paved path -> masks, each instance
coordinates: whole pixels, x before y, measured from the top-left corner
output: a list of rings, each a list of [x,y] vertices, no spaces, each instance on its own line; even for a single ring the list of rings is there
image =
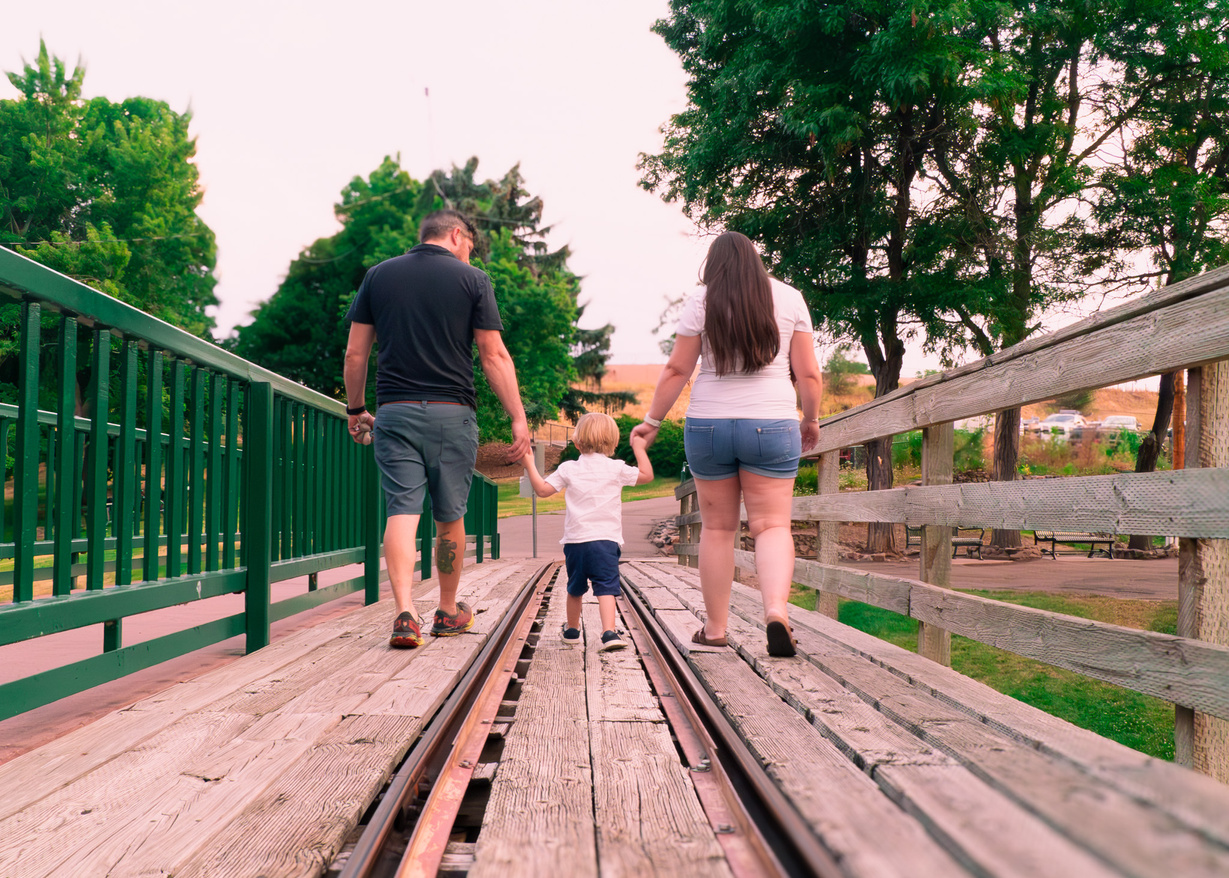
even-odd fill
[[[672,496],[624,503],[622,507],[624,542],[622,553],[623,559],[660,557],[660,552],[647,538],[652,525],[662,519],[678,515],[679,503]],[[501,558],[533,557],[534,516],[526,515],[499,519]],[[537,557],[545,560],[562,558],[562,548],[559,542],[562,536],[564,513],[560,512],[541,513],[536,517],[537,541]]]

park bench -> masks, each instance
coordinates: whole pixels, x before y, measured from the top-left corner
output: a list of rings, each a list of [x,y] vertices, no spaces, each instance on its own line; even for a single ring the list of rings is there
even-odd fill
[[[1088,557],[1092,558],[1096,552],[1102,552],[1109,558],[1113,558],[1113,545],[1115,541],[1115,535],[1106,533],[1046,531],[1035,531],[1034,536],[1034,544],[1040,547],[1042,554],[1048,554],[1056,560],[1056,550],[1057,544],[1089,546]],[[1046,543],[1050,544],[1048,550],[1044,547]]]
[[[968,556],[973,557],[975,552],[978,559],[982,559],[981,551],[983,544],[985,528],[952,528],[952,557],[955,558],[960,548],[965,548]],[[906,525],[906,548],[922,545],[922,528]]]

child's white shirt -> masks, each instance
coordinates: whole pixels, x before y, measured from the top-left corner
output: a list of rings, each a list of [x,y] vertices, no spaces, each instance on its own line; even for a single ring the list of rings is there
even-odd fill
[[[622,461],[594,453],[582,454],[578,460],[564,462],[544,480],[558,491],[565,491],[565,517],[562,544],[607,540],[623,545],[621,518],[621,491],[624,486],[635,485],[639,477],[639,470]]]

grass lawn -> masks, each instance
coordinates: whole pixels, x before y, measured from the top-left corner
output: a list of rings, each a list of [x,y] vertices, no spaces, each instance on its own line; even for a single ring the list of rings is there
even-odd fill
[[[1152,756],[1168,760],[1174,759],[1174,708],[1172,704],[955,635],[952,639],[952,668],[1003,693],[1067,721]],[[1176,634],[1177,604],[1173,601],[1122,600],[1098,596],[1072,597],[1041,593],[966,591],[977,596],[1145,630]],[[918,621],[868,605],[842,599],[839,612],[839,621],[916,653]],[[815,605],[814,591],[796,587],[792,602],[810,609]]]
[[[529,515],[532,510],[532,498],[519,496],[519,478],[497,481],[498,493],[498,517],[503,518],[519,515]],[[643,485],[624,488],[622,496],[623,502],[627,502],[662,497],[673,497],[679,482],[677,476],[663,476]],[[537,512],[561,512],[565,504],[562,495],[556,495],[545,499],[539,498],[537,502]]]

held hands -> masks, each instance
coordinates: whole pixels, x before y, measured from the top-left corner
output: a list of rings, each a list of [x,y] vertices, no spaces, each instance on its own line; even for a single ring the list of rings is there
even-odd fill
[[[645,423],[641,423],[632,429],[629,439],[629,444],[634,451],[636,448],[637,441],[641,442],[646,449],[653,444],[657,436],[658,428]]]
[[[648,442],[643,434],[637,434],[634,430],[629,437],[629,444],[634,453],[646,450],[648,446]]]
[[[527,423],[523,420],[513,420],[511,427],[513,441],[508,452],[507,463],[514,463],[522,460],[527,453],[532,457],[531,438]]]

